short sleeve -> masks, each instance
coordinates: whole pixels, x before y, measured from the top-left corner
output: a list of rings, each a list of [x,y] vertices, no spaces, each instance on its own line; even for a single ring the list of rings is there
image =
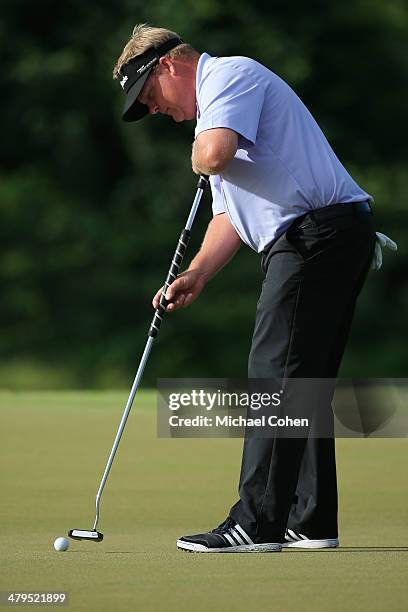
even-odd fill
[[[221,181],[219,175],[211,175],[210,178],[210,183],[212,195],[212,206],[213,216],[220,214],[225,212],[225,209],[223,197],[221,185]]]
[[[260,115],[262,110],[265,94],[263,86],[256,81],[255,77],[228,64],[221,64],[217,66],[213,66],[208,72],[202,82],[198,94],[198,102],[199,112],[195,135],[209,129],[222,127],[232,129],[251,143],[255,145]]]

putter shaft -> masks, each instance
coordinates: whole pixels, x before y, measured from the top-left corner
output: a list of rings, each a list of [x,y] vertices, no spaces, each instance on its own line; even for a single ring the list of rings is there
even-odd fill
[[[151,350],[154,339],[157,335],[168,303],[165,296],[168,287],[176,278],[183,259],[188,244],[191,228],[199,206],[203,192],[208,183],[208,176],[201,175],[198,182],[196,194],[187,221],[186,225],[181,235],[176,248],[165,283],[159,306],[156,310],[149,331],[149,336],[131,389],[117,432],[101,481],[96,498],[96,513],[93,528],[95,532],[99,521],[100,511],[100,501],[112,464],[136,394]]]

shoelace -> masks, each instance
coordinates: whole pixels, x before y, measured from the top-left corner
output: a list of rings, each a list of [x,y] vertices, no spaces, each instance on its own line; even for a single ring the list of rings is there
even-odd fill
[[[221,534],[229,530],[230,528],[235,526],[235,521],[231,517],[227,517],[227,519],[211,532],[214,533]]]

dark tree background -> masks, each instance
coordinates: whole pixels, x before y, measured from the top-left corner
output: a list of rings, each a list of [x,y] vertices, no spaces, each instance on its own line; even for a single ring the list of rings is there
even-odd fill
[[[317,119],[341,160],[357,181],[376,198],[377,228],[399,242],[399,254],[386,253],[383,270],[371,274],[362,296],[341,374],[345,376],[406,376],[408,287],[407,280],[407,135],[408,9],[404,0],[316,0],[302,1],[186,0],[85,2],[76,0],[57,3],[46,0],[2,0],[0,12],[1,110],[0,231],[1,235],[0,382],[1,388],[104,387],[129,385],[139,360],[152,314],[150,298],[163,281],[179,233],[189,211],[196,183],[189,164],[194,122],[177,125],[169,118],[155,116],[135,125],[122,123],[120,116],[123,99],[119,85],[112,80],[112,68],[135,23],[145,22],[173,29],[194,46],[213,55],[246,55],[261,61],[285,79],[301,97]],[[154,384],[158,376],[244,376],[261,277],[259,258],[244,246],[234,260],[215,278],[194,306],[167,317],[143,379],[146,384]],[[206,195],[193,232],[190,256],[198,246],[211,215],[210,198]]]

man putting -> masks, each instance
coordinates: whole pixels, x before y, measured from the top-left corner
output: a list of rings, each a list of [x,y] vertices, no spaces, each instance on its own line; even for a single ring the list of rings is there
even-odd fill
[[[243,242],[261,255],[265,278],[258,303],[247,376],[252,379],[311,378],[336,379],[357,301],[375,252],[381,253],[376,237],[370,203],[374,199],[356,183],[341,164],[312,115],[290,87],[266,67],[247,57],[214,57],[196,51],[174,32],[141,24],[135,28],[113,71],[127,96],[122,119],[134,122],[149,114],[168,114],[177,122],[197,118],[192,156],[193,172],[210,176],[214,213],[200,249],[187,270],[179,275],[167,291],[168,312],[193,303],[210,279],[232,258]],[[309,548],[338,546],[336,466],[334,436],[285,439],[278,435],[272,438],[245,438],[238,501],[230,510],[226,521],[210,532],[180,538],[176,544],[180,549],[199,552],[265,552],[281,550],[282,546]],[[326,415],[329,429],[334,424],[329,400]],[[162,289],[153,298],[154,309],[158,307]],[[392,241],[381,235],[381,240],[392,247]]]

